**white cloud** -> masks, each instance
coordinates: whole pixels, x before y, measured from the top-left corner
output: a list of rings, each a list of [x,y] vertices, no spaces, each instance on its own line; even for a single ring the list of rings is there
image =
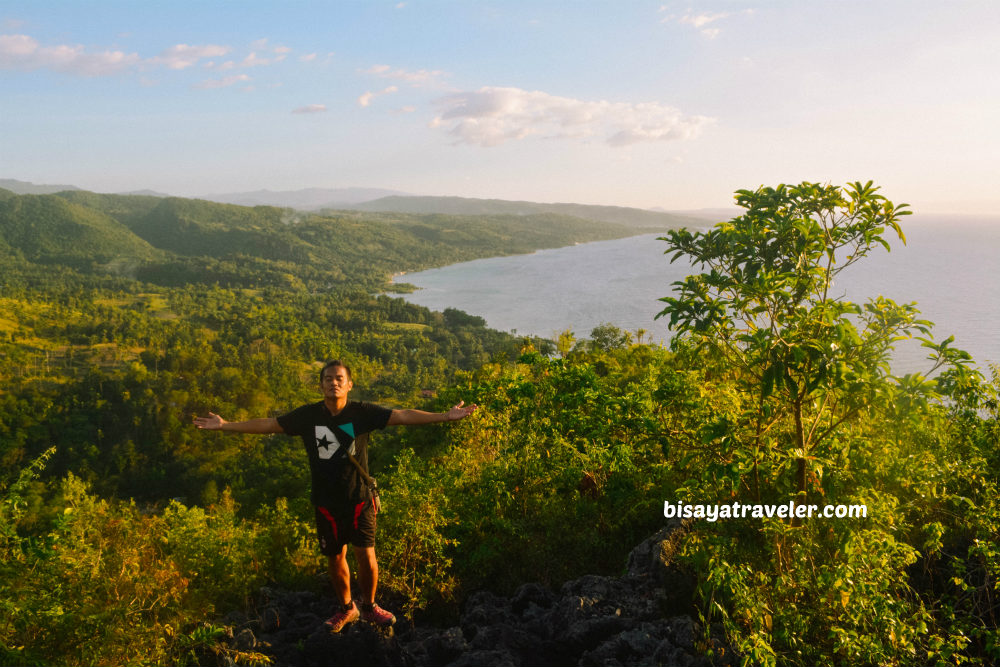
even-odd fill
[[[358,104],[363,107],[367,107],[375,97],[398,92],[398,87],[394,86],[390,86],[378,92],[367,91],[358,98]]]
[[[711,39],[719,35],[722,30],[718,27],[708,27],[709,25],[735,15],[731,12],[706,12],[696,13],[689,9],[685,14],[681,15],[674,14],[668,15],[661,20],[662,23],[666,23],[675,22],[684,25],[688,25],[698,30],[702,35]],[[753,14],[756,10],[749,8],[738,13],[746,15]],[[659,11],[662,12],[666,11],[667,7],[662,5]]]
[[[26,35],[0,35],[0,62],[5,66],[17,64],[21,60],[27,59],[37,53],[39,47],[37,41]]]
[[[184,44],[178,44],[162,51],[159,55],[146,61],[151,64],[164,65],[170,69],[179,70],[187,68],[195,64],[202,59],[220,57],[228,53],[231,48],[217,45],[209,45],[195,46]]]
[[[246,67],[265,66],[271,64],[271,60],[267,58],[261,58],[257,56],[256,52],[251,52],[240,64],[241,67]]]
[[[292,111],[293,114],[309,114],[327,112],[327,107],[322,104],[311,104],[301,107],[297,108]]]
[[[252,78],[245,74],[240,74],[218,79],[206,80],[195,86],[195,88],[202,89],[215,89],[229,87],[241,82],[250,81]]]
[[[260,57],[257,51],[252,51],[241,61],[228,60],[221,63],[215,59],[230,53],[231,47],[212,44],[200,45],[176,44],[165,49],[155,56],[144,59],[135,53],[127,53],[115,50],[91,51],[80,45],[65,45],[43,46],[33,37],[23,34],[0,34],[0,69],[27,71],[46,69],[81,76],[104,76],[128,70],[143,71],[153,67],[162,67],[172,70],[184,70],[198,65],[207,70],[223,71],[239,67],[251,67],[275,64],[286,59],[292,49],[284,46],[269,46],[266,39],[253,43],[269,51]],[[232,84],[233,77],[213,82],[204,82],[196,87],[220,87]]]
[[[99,76],[113,74],[138,64],[141,60],[137,54],[127,54],[121,51],[88,52],[81,46],[61,45],[43,48],[33,37],[17,33],[16,35],[0,35],[0,69],[21,70],[48,69],[83,76]]]
[[[285,60],[286,55],[282,53],[273,58],[263,58],[258,56],[256,52],[251,52],[239,65],[246,68],[261,66],[267,66]]]
[[[317,53],[312,53],[308,54],[298,57],[301,62],[311,62],[317,58]]]
[[[292,49],[286,46],[269,46],[268,39],[264,38],[252,42],[250,46],[251,50],[249,54],[240,64],[241,67],[267,66],[285,60]],[[274,57],[258,56],[258,52],[269,52],[274,54]]]
[[[436,101],[441,113],[431,122],[431,127],[444,127],[458,142],[488,147],[533,136],[564,139],[583,139],[598,136],[611,146],[623,146],[643,142],[694,139],[713,119],[701,116],[685,116],[677,109],[657,103],[615,103],[604,101],[585,101],[515,88],[485,87],[477,91],[463,92],[447,96]]]
[[[269,46],[267,37],[250,42],[250,51],[265,51],[269,50],[273,53],[277,53],[279,55],[286,55],[292,51],[291,47],[283,46]],[[254,55],[252,52],[250,55]]]
[[[679,19],[679,23],[691,25],[696,28],[700,28],[718,20],[726,18],[732,14],[728,12],[693,14],[689,13]]]

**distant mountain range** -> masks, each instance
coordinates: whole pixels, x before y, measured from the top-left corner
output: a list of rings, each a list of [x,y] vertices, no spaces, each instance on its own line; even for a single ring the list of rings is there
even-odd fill
[[[47,184],[43,185],[12,179],[0,179],[0,189],[4,189],[17,194],[53,194],[59,192],[80,190],[80,188],[70,185],[63,185]]]
[[[615,223],[635,228],[654,228],[673,227],[685,224],[704,224],[705,218],[712,219],[716,217],[714,209],[701,213],[694,211],[680,213],[670,211],[564,203],[545,203],[456,197],[418,196],[376,188],[344,188],[340,189],[311,188],[295,191],[278,191],[260,190],[252,192],[207,195],[201,198],[211,201],[249,206],[267,205],[313,211],[328,210],[355,210],[371,212],[460,215],[513,215],[518,216],[548,214],[564,215],[594,221]]]
[[[99,275],[114,274],[162,285],[196,283],[230,285],[328,286],[349,283],[383,290],[388,275],[486,257],[533,252],[539,249],[626,237],[647,232],[652,228],[612,222],[592,215],[585,218],[540,209],[537,213],[450,214],[343,210],[309,212],[274,206],[244,206],[203,200],[145,195],[103,194],[62,187],[53,194],[20,194],[0,187],[0,263],[19,262],[50,267],[61,266]],[[44,187],[14,182],[18,190]],[[423,205],[435,198],[423,198]]]
[[[415,196],[389,189],[352,187],[348,188],[310,188],[288,191],[263,190],[205,195],[197,198],[207,201],[244,206],[270,206],[308,211],[335,210],[354,210],[370,212],[475,216],[488,215],[519,216],[552,214],[621,225],[632,228],[661,228],[689,225],[704,225],[707,220],[713,222],[730,218],[738,212],[734,209],[706,209],[685,211],[653,210],[613,206],[588,205],[568,203],[548,203],[455,197]],[[0,188],[19,194],[48,194],[81,189],[71,185],[41,185],[10,179],[0,179]],[[119,194],[165,197],[172,196],[150,190],[143,190]]]
[[[142,189],[140,190],[130,191],[126,192],[114,193],[116,194],[125,195],[144,196],[159,197],[161,198],[172,197],[172,195],[152,190],[146,189]]]
[[[28,194],[32,195],[53,194],[61,192],[76,191],[82,191],[82,189],[74,185],[52,184],[39,184],[13,179],[0,179],[0,188],[19,195],[23,195]],[[161,197],[170,197],[171,195],[147,189],[134,191],[114,193],[124,195],[135,195]]]
[[[260,190],[248,192],[204,195],[198,198],[216,202],[250,206],[264,205],[308,210],[331,209],[353,209],[353,205],[384,197],[407,194],[399,191],[385,189],[352,187],[353,188],[309,188],[291,191],[282,191]]]
[[[705,219],[665,212],[623,207],[574,204],[566,203],[546,203],[453,197],[391,196],[353,205],[352,209],[374,212],[390,212],[428,214],[469,215],[513,215],[518,216],[548,214],[564,215],[582,219],[618,224],[634,228],[658,228],[673,227],[689,224],[703,225]]]

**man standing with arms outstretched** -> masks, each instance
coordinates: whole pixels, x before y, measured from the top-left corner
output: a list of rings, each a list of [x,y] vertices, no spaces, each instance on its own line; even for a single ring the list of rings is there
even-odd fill
[[[202,429],[261,434],[280,433],[300,436],[308,452],[312,481],[311,499],[315,506],[317,531],[322,553],[328,557],[330,579],[341,606],[326,623],[332,632],[339,632],[348,624],[360,618],[384,626],[393,624],[396,618],[375,603],[378,573],[374,544],[377,507],[373,501],[373,491],[367,482],[367,433],[392,425],[420,425],[459,420],[473,413],[477,406],[460,403],[444,413],[433,413],[417,410],[395,410],[368,403],[347,400],[353,385],[350,369],[339,361],[327,361],[320,373],[323,401],[301,407],[277,418],[260,418],[230,423],[214,413],[194,419],[194,424]],[[360,613],[351,596],[349,567],[346,559],[348,543],[353,545],[358,566],[361,603]]]

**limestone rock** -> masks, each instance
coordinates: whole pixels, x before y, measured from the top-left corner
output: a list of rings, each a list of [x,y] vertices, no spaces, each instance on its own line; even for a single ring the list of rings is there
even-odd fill
[[[394,667],[565,667],[713,667],[738,664],[737,657],[717,638],[713,638],[714,662],[703,655],[702,632],[689,615],[694,582],[672,565],[673,554],[682,539],[684,525],[674,522],[636,547],[629,556],[626,573],[620,577],[588,575],[565,583],[557,592],[536,583],[525,583],[508,598],[484,591],[468,596],[458,626],[443,628],[415,628],[402,618],[394,628],[379,628],[359,620],[335,636],[324,629],[323,621],[331,612],[331,601],[313,593],[261,589],[259,617],[244,619],[234,628],[230,645],[234,648],[250,648],[269,656],[276,667],[363,665]],[[226,619],[242,619],[237,614]]]

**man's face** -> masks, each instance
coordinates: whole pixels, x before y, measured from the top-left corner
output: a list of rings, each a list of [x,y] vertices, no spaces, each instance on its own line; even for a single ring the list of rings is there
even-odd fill
[[[337,399],[346,397],[348,393],[353,387],[353,383],[344,367],[340,366],[333,366],[328,368],[324,371],[321,384],[323,392],[325,398]]]

